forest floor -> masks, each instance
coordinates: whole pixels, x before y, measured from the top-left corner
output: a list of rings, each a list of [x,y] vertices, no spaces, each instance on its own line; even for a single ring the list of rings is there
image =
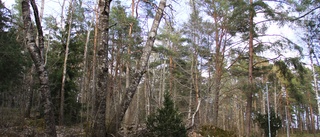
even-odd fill
[[[30,118],[29,119],[23,118],[21,110],[17,109],[13,109],[3,108],[0,107],[0,137],[25,137],[29,136],[34,137],[43,137],[44,135],[44,129],[45,125],[44,123],[44,119]],[[77,124],[79,125],[71,126],[56,126],[58,136],[60,137],[73,136],[79,137],[86,136],[86,131],[84,127],[88,126],[85,124]],[[313,134],[303,133],[305,134],[300,133],[290,134],[290,137],[320,137],[320,131],[318,131],[318,133],[314,136]],[[190,137],[202,137],[199,133],[193,132],[189,132],[188,135]],[[277,137],[286,137],[288,136],[284,133],[280,133]],[[130,130],[123,130],[127,132]]]
[[[290,134],[290,137],[316,137],[320,137],[320,133],[318,133],[314,136],[314,134],[305,134],[298,133],[294,134]],[[278,137],[287,137],[287,135],[285,134],[279,134]]]
[[[23,115],[22,111],[18,109],[6,108],[0,107],[0,137],[25,137],[29,136],[32,137],[43,137],[44,135],[44,128],[45,126],[44,119],[38,119],[34,117],[32,118],[24,118]],[[56,126],[57,134],[60,136],[85,136],[85,132],[83,126],[82,126],[76,125],[78,126]]]

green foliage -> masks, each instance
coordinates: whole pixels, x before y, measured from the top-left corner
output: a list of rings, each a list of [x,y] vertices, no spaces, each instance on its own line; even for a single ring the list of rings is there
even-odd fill
[[[207,136],[214,137],[236,137],[236,134],[235,133],[230,131],[226,131],[220,128],[212,126],[213,125],[206,125],[202,126],[200,131],[199,132],[202,136],[207,137]]]
[[[11,84],[15,83],[15,85],[16,85],[18,81],[22,79],[22,72],[24,71],[24,67],[27,67],[30,63],[29,64],[27,59],[28,59],[27,55],[29,54],[24,54],[23,48],[19,45],[21,44],[15,40],[16,35],[15,35],[11,32],[1,32],[0,35],[0,58],[0,78],[1,76],[0,83],[1,83],[0,88],[0,92],[9,88]]]
[[[281,120],[279,116],[277,116],[273,110],[274,109],[271,109],[270,116],[270,127],[271,135],[272,137],[276,137],[277,130],[279,130],[282,126]],[[268,118],[268,114],[262,114],[258,113],[255,119],[256,122],[258,122],[259,126],[263,129],[266,137],[269,135]]]
[[[81,106],[77,99],[78,93],[79,91],[76,82],[80,75],[80,71],[79,65],[82,61],[82,53],[83,49],[82,47],[83,43],[78,40],[75,36],[71,41],[69,48],[69,53],[67,67],[65,86],[65,105],[64,109],[65,117],[65,123],[70,124],[81,121],[79,120]],[[50,87],[52,91],[53,97],[58,97],[53,99],[56,109],[59,110],[60,99],[58,96],[60,95],[62,75],[62,71],[64,59],[65,45],[57,41],[56,41],[51,45],[54,47],[54,51],[49,52],[48,63],[50,75]],[[57,116],[59,111],[55,111]]]
[[[239,1],[235,1],[231,2],[231,6],[234,7],[234,11],[233,11],[231,16],[229,18],[229,23],[227,24],[230,30],[231,35],[234,35],[239,32],[242,33],[248,33],[249,31],[249,7],[245,1],[241,0]]]
[[[308,91],[312,91],[312,87],[310,79],[311,75],[303,65],[298,58],[289,58],[284,61],[279,61],[275,62],[276,71],[281,83],[285,85],[288,91],[288,94],[291,100],[298,104],[301,104],[306,103],[306,97],[307,99],[305,92]],[[289,68],[291,67],[295,68],[292,70]]]
[[[71,125],[80,122],[80,118],[81,104],[77,99],[79,94],[78,80],[81,75],[81,69],[83,61],[83,54],[86,37],[86,35],[83,31],[87,24],[84,20],[84,16],[81,12],[84,10],[81,6],[81,1],[74,1],[73,6],[74,10],[73,15],[73,21],[71,25],[68,21],[71,16],[67,15],[67,19],[65,21],[65,29],[58,27],[54,20],[52,17],[46,18],[46,23],[50,23],[47,26],[51,33],[50,38],[46,40],[48,41],[50,46],[47,58],[48,58],[48,63],[47,63],[50,80],[50,87],[53,98],[53,102],[55,110],[59,110],[60,106],[60,100],[63,69],[68,31],[70,25],[72,30],[70,35],[69,52],[67,63],[66,74],[66,78],[64,90],[65,90],[64,97],[65,95],[64,110],[64,123],[67,125]],[[59,114],[59,111],[55,111],[56,118]]]
[[[21,82],[22,78],[22,72],[24,71],[24,67],[28,67],[26,66],[31,64],[28,61],[28,54],[25,54],[23,47],[22,48],[21,43],[16,40],[17,35],[14,32],[16,31],[13,29],[9,29],[10,25],[10,19],[9,12],[4,6],[1,2],[0,5],[0,57],[0,92],[3,91],[7,90],[14,85],[17,85],[18,82]]]
[[[139,59],[142,54],[142,51],[141,53],[143,47],[139,46],[142,42],[142,38],[141,35],[142,30],[137,19],[133,17],[128,15],[126,11],[126,7],[122,5],[120,1],[117,1],[115,6],[112,7],[110,14],[110,25],[115,25],[111,27],[109,31],[110,39],[113,43],[113,44],[109,46],[112,56],[116,56],[120,57],[121,55],[121,60],[127,61],[131,62],[131,66],[135,66],[133,65],[136,63],[131,60],[138,59]],[[130,54],[127,54],[129,49],[130,49]],[[128,34],[131,33],[130,35]]]
[[[150,133],[149,136],[158,137],[185,137],[187,136],[185,127],[182,120],[182,116],[178,113],[178,110],[174,108],[174,103],[170,96],[168,92],[166,92],[164,96],[164,100],[163,105],[165,105],[161,108],[157,109],[157,112],[152,114],[148,116],[147,121],[147,128]]]

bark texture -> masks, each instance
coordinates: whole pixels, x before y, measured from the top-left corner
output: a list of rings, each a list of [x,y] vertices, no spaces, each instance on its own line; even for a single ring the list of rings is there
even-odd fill
[[[138,86],[144,73],[146,72],[149,59],[154,42],[156,38],[158,28],[162,17],[163,17],[164,9],[166,5],[166,0],[161,0],[158,7],[155,18],[154,18],[152,26],[150,32],[149,32],[147,41],[145,46],[143,50],[143,53],[140,60],[140,63],[137,68],[131,80],[130,84],[128,88],[126,88],[126,92],[123,99],[122,100],[119,110],[113,118],[109,126],[108,130],[113,133],[116,133],[118,129],[117,129],[116,125],[120,125],[129,106],[136,92]]]
[[[250,12],[249,19],[249,67],[248,69],[249,73],[248,75],[249,91],[247,91],[246,95],[247,99],[246,114],[246,136],[250,136],[251,134],[251,120],[252,104],[253,96],[252,98],[253,92],[253,53],[254,55],[253,46],[253,35],[254,31],[253,24],[253,16],[254,18],[253,11],[254,9],[253,8],[248,12]],[[250,0],[250,6],[253,6],[253,0]]]
[[[106,92],[108,92],[108,40],[109,22],[109,18],[110,4],[112,0],[99,0],[99,24],[98,28],[99,28],[98,51],[97,63],[98,67],[97,74],[98,75],[97,88],[95,98],[95,106],[94,110],[95,114],[92,136],[97,137],[102,137],[107,136],[106,125]]]
[[[223,72],[224,56],[225,51],[226,47],[226,43],[223,43],[223,37],[225,36],[226,32],[225,28],[221,23],[220,21],[225,19],[217,16],[219,15],[215,13],[214,12],[213,17],[215,24],[215,58],[213,66],[215,67],[214,78],[215,92],[213,108],[214,108],[213,119],[213,125],[217,127],[219,125],[218,121],[219,113],[219,109],[220,103],[219,105],[221,86],[222,86],[221,83]],[[216,10],[216,7],[213,8]]]
[[[29,51],[36,68],[38,75],[40,83],[40,87],[39,90],[41,93],[41,102],[44,108],[45,128],[45,132],[46,136],[50,137],[54,137],[57,136],[56,133],[54,114],[53,106],[49,87],[49,79],[47,70],[45,67],[43,58],[41,52],[41,43],[43,43],[43,41],[42,28],[39,20],[38,11],[35,4],[34,0],[30,0],[33,7],[36,23],[38,30],[39,38],[39,42],[40,46],[39,47],[36,45],[35,36],[33,35],[35,30],[34,30],[30,15],[30,9],[29,0],[23,0],[22,3],[22,12],[24,27],[25,32],[26,36],[26,45]]]

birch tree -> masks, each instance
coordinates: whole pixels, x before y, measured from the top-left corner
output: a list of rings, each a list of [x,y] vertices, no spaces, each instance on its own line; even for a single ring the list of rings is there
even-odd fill
[[[98,79],[95,93],[95,103],[94,110],[95,114],[93,124],[92,136],[97,137],[103,137],[107,135],[106,126],[106,94],[108,91],[108,71],[109,73],[108,64],[108,43],[109,19],[110,5],[112,1],[113,0],[99,0],[99,19],[98,30],[99,34],[98,35],[99,37],[97,43],[98,43],[97,64],[97,73]]]
[[[44,110],[45,116],[45,123],[46,127],[45,130],[46,136],[55,137],[56,135],[55,121],[54,114],[53,106],[51,98],[51,95],[49,87],[49,79],[47,70],[43,63],[45,63],[41,52],[41,45],[43,42],[43,36],[41,24],[39,20],[38,10],[34,0],[28,1],[30,0],[23,0],[22,3],[22,12],[24,25],[24,29],[26,34],[26,45],[29,51],[36,68],[37,72],[39,76],[40,86],[39,90],[41,93],[41,101],[43,105],[45,112]],[[39,45],[36,45],[34,33],[35,30],[34,30],[30,15],[30,4],[29,6],[30,1],[34,12],[34,16],[39,36]]]
[[[112,120],[109,126],[109,131],[116,133],[117,129],[118,130],[116,125],[121,125],[118,123],[121,123],[130,104],[135,94],[142,77],[146,71],[149,59],[153,45],[157,35],[157,30],[159,26],[162,17],[164,13],[164,9],[166,5],[166,0],[161,0],[157,9],[155,17],[152,24],[151,29],[149,32],[147,40],[144,49],[143,47],[143,52],[136,70],[133,76],[129,86],[126,90],[124,96],[124,97],[121,102],[119,110],[112,119]]]

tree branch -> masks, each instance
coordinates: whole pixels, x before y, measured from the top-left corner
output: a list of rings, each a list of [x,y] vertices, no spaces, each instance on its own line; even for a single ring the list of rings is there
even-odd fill
[[[306,16],[312,12],[320,8],[320,6],[318,6],[313,9],[309,11],[303,15],[294,19],[293,19],[290,21],[295,21],[305,17]]]

